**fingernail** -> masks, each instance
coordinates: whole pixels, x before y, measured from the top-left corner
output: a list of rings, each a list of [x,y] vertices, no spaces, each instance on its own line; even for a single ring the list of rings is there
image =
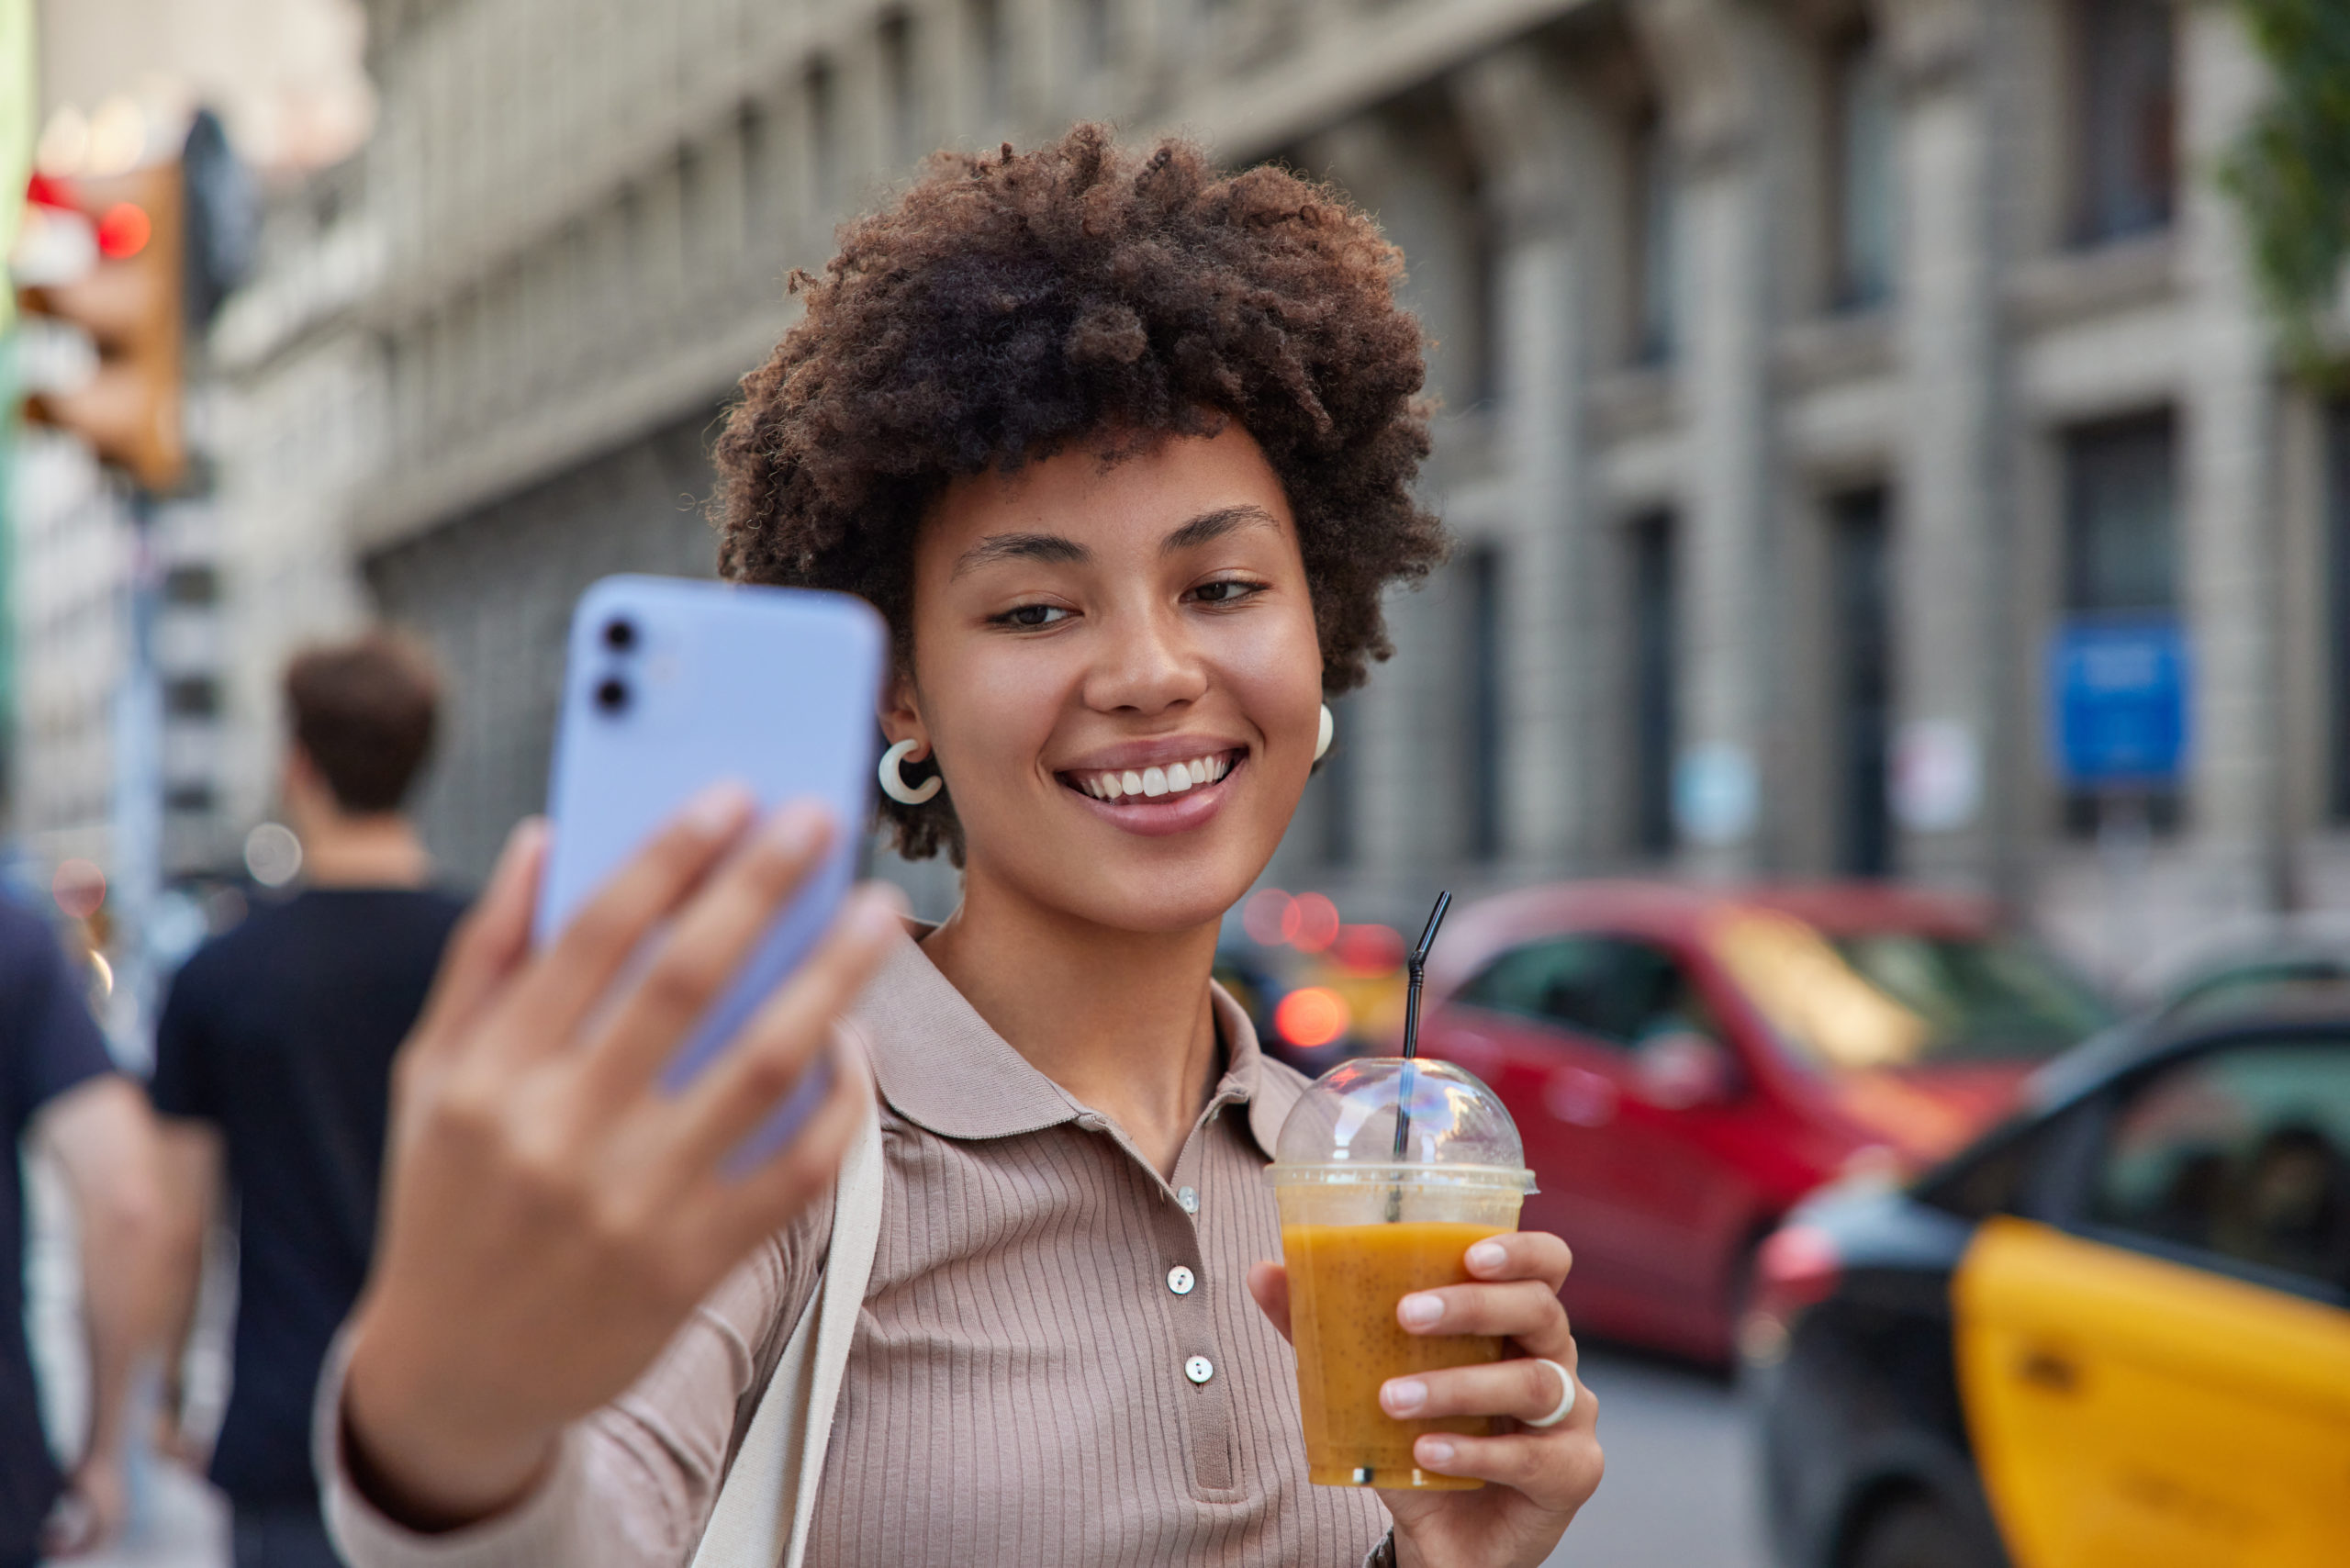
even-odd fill
[[[1382,1391],[1382,1403],[1390,1414],[1399,1417],[1408,1416],[1421,1408],[1427,1400],[1427,1388],[1424,1383],[1412,1379],[1399,1379],[1386,1383]]]
[[[1415,1447],[1415,1456],[1423,1467],[1438,1468],[1448,1465],[1455,1460],[1457,1450],[1453,1443],[1436,1438],[1422,1438]]]
[[[690,830],[707,837],[718,837],[737,830],[755,804],[748,791],[740,784],[730,781],[708,787],[691,799],[683,816]]]
[[[1497,1241],[1486,1240],[1472,1245],[1466,1252],[1466,1261],[1472,1271],[1485,1271],[1499,1268],[1506,1261],[1506,1249]]]
[[[1408,1328],[1422,1328],[1435,1325],[1443,1316],[1443,1302],[1435,1294],[1423,1293],[1405,1296],[1399,1302],[1397,1312],[1399,1321]]]
[[[763,834],[768,846],[790,859],[800,859],[814,854],[829,834],[830,816],[822,807],[798,801],[783,806],[769,819]]]

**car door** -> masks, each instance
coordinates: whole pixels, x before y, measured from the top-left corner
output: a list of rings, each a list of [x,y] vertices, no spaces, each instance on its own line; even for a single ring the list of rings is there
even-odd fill
[[[1953,1286],[1962,1394],[1985,1484],[2019,1568],[2314,1568],[2350,1561],[2350,1036],[2244,1040],[2167,1066],[2116,1092],[2109,1109],[2086,1122],[2087,1143],[2044,1222],[2006,1215],[1985,1222],[1963,1261]]]
[[[1577,1252],[1568,1299],[1607,1319],[1625,1313],[1674,1316],[1665,1338],[1699,1338],[1708,1331],[1723,1249],[1715,1239],[1728,1174],[1701,1126],[1720,1108],[1660,1104],[1642,1068],[1643,1047],[1690,1035],[1713,1035],[1711,1016],[1680,958],[1661,944],[1636,937],[1584,933],[1546,937],[1506,952],[1455,993],[1435,1048],[1488,1079],[1516,1116],[1541,1191],[1529,1203],[1526,1224],[1558,1230]]]

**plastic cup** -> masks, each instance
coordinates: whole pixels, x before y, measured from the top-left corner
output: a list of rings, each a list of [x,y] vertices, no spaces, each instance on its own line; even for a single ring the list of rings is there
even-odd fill
[[[1429,1489],[1474,1489],[1483,1482],[1421,1471],[1412,1460],[1413,1440],[1426,1431],[1486,1436],[1491,1423],[1483,1417],[1403,1420],[1388,1416],[1379,1404],[1379,1388],[1393,1377],[1501,1359],[1499,1337],[1410,1334],[1397,1322],[1396,1305],[1406,1294],[1470,1281],[1463,1254],[1478,1239],[1516,1229],[1522,1199],[1533,1187],[1516,1127],[1495,1095],[1474,1076],[1451,1063],[1373,1057],[1342,1063],[1311,1085],[1283,1124],[1277,1161],[1267,1170],[1279,1202],[1310,1479],[1316,1484]],[[1396,1155],[1399,1110],[1404,1129],[1402,1159]]]

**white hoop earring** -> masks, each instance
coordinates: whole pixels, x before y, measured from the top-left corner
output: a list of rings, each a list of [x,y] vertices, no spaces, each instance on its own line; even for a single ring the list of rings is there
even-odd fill
[[[907,785],[900,771],[901,764],[922,745],[918,740],[910,738],[894,744],[880,757],[878,767],[878,786],[890,799],[901,804],[916,806],[928,802],[938,794],[943,785],[943,776],[935,775],[917,787]]]
[[[1321,760],[1331,745],[1335,732],[1334,717],[1328,704],[1325,703],[1320,706],[1317,739],[1314,755],[1315,762]]]

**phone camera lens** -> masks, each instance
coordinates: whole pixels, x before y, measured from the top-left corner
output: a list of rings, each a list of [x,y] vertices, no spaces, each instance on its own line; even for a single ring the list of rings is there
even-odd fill
[[[630,692],[627,684],[617,677],[608,677],[598,684],[594,692],[594,700],[597,706],[608,714],[616,714],[625,710],[630,700]]]
[[[608,647],[617,652],[627,652],[636,644],[637,631],[632,622],[623,617],[611,620],[603,629],[603,640]]]

